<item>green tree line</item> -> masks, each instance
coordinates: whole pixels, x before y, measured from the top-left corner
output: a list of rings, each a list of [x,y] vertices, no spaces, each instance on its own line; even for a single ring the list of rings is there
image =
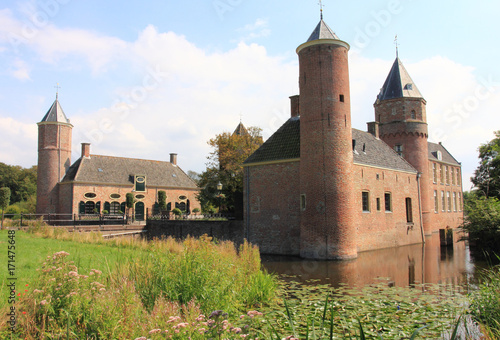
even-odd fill
[[[10,206],[6,211],[6,213],[17,213],[21,212],[30,213],[34,213],[36,204],[37,172],[37,167],[33,166],[30,168],[24,168],[20,166],[14,166],[5,164],[0,162],[0,188],[4,187],[10,189],[10,200],[9,204]]]

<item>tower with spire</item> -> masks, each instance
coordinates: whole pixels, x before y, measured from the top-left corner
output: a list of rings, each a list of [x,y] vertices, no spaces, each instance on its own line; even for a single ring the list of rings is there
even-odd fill
[[[427,187],[429,179],[428,127],[426,113],[426,102],[398,56],[394,63],[374,105],[375,111],[375,121],[379,128],[380,138],[397,152],[401,156],[419,171],[419,178],[421,193],[421,204],[424,229],[428,235],[431,231],[431,194]]]
[[[37,203],[36,210],[37,214],[52,214],[61,212],[59,197],[59,183],[66,173],[71,164],[72,125],[66,116],[58,100],[58,94],[56,94],[56,99],[46,114],[38,124],[38,171],[37,194]]]
[[[321,19],[308,40],[296,49],[299,57],[300,117],[300,190],[301,200],[300,231],[301,235],[300,256],[307,258],[330,259],[348,259],[357,257],[356,240],[356,229],[352,217],[354,213],[354,199],[353,192],[349,186],[344,184],[353,182],[353,157],[351,143],[352,139],[348,63],[348,53],[350,46],[339,38],[329,26]]]

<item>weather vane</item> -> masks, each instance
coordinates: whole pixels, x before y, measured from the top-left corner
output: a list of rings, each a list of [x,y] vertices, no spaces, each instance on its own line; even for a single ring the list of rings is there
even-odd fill
[[[399,57],[398,52],[398,48],[399,46],[398,41],[398,37],[396,34],[395,38],[394,43],[396,47],[396,54],[397,58]]]
[[[322,21],[323,19],[323,10],[324,4],[323,6],[322,0],[319,0],[320,12],[320,17]]]
[[[58,98],[58,92],[61,87],[60,88],[59,83],[57,83],[56,86],[53,87],[56,88],[56,101]]]

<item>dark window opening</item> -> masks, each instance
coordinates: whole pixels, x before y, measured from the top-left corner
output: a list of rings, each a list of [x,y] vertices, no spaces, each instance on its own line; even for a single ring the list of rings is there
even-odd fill
[[[340,102],[344,102],[345,100],[344,95],[342,94],[340,94]]]
[[[122,214],[121,207],[119,202],[111,202],[109,210],[110,215],[111,214],[116,214],[114,215]]]
[[[412,204],[412,202],[411,198],[406,198],[406,211],[407,221],[408,223],[412,223],[413,221]]]
[[[380,211],[381,209],[381,202],[380,198],[376,198],[376,201],[377,211]]]
[[[391,194],[389,193],[385,193],[384,198],[385,196],[385,211],[387,212],[391,212],[392,210]]]
[[[369,192],[362,192],[362,206],[363,212],[370,212],[369,197]]]
[[[306,196],[305,194],[301,194],[300,197],[300,202],[301,210],[304,211],[306,210]]]

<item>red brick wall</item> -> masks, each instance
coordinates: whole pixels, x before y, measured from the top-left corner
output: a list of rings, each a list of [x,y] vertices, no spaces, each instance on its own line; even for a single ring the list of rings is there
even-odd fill
[[[244,209],[246,236],[250,242],[258,245],[262,254],[289,255],[299,255],[300,242],[299,171],[299,162],[290,162],[286,163],[245,167],[244,204]]]
[[[390,170],[368,167],[360,165],[354,165],[354,183],[352,189],[355,194],[355,215],[358,245],[358,251],[365,251],[418,243],[422,242],[420,223],[417,180],[415,174]],[[406,197],[411,198],[412,206],[413,223],[407,223],[406,208]],[[363,190],[369,193],[370,212],[363,212],[362,205],[362,194]],[[386,213],[385,206],[385,193],[391,193],[392,211]],[[377,210],[377,198],[380,198],[380,211]]]
[[[57,213],[59,206],[59,190],[57,184],[64,176],[71,163],[71,149],[72,129],[71,125],[60,124],[40,123],[38,129],[39,129],[38,140],[38,169],[37,192],[37,214]]]
[[[62,187],[71,187],[73,198],[69,205],[72,206],[72,214],[79,214],[79,203],[88,201],[101,202],[101,213],[104,208],[104,203],[115,201],[121,203],[126,201],[126,194],[132,192],[133,188],[132,183],[130,187],[118,186],[96,185],[79,184],[63,184]],[[201,208],[199,203],[195,197],[199,190],[189,189],[170,189],[151,187],[147,187],[145,192],[141,192],[133,193],[136,195],[141,194],[145,195],[145,198],[136,200],[144,203],[145,209],[149,209],[149,213],[153,214],[153,206],[157,200],[157,192],[161,190],[165,191],[167,195],[167,205],[170,201],[172,204],[172,209],[175,208],[175,202],[182,202],[177,198],[182,195],[187,197],[190,202],[190,207],[191,211],[196,208]],[[95,199],[90,200],[84,197],[85,194],[91,192],[97,195]],[[114,199],[110,198],[110,194],[119,194],[122,196],[118,199]],[[66,202],[62,202],[61,205],[67,204]],[[68,189],[64,188],[66,193]]]
[[[344,46],[328,43],[299,48],[301,133],[300,194],[305,195],[306,205],[301,211],[301,256],[307,258],[330,259],[347,259],[356,257],[356,234],[354,216],[354,199],[351,185],[353,160],[352,151],[352,138],[348,65],[348,50]]]

